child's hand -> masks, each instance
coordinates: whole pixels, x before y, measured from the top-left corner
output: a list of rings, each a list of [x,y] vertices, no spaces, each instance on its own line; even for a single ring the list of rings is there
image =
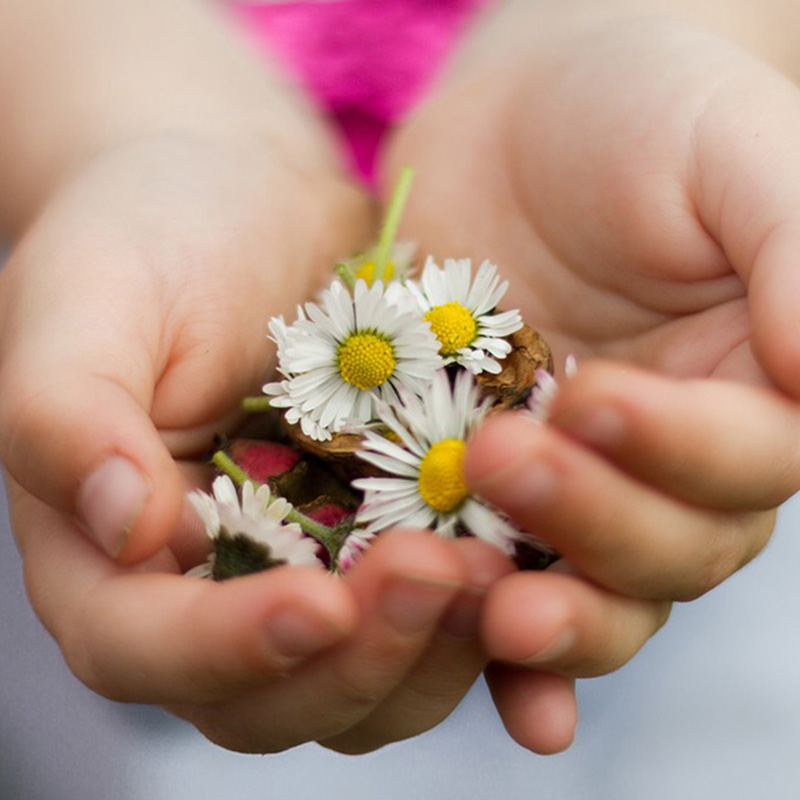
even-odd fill
[[[72,671],[92,689],[115,700],[161,704],[187,719],[214,742],[243,752],[276,752],[313,739],[342,752],[362,752],[422,732],[440,721],[455,707],[484,667],[487,659],[477,639],[480,602],[489,584],[510,570],[506,561],[495,549],[474,540],[450,544],[419,532],[385,536],[343,580],[315,568],[286,567],[222,583],[181,576],[174,555],[166,549],[138,567],[118,567],[91,545],[72,522],[11,482],[9,495],[26,567],[26,578],[37,613],[58,642]]]
[[[452,710],[487,663],[477,635],[480,602],[490,583],[511,569],[504,558],[479,542],[445,543],[420,534],[386,538],[343,582],[317,570],[285,569],[222,584],[185,578],[178,573],[202,559],[210,543],[182,514],[186,487],[204,479],[200,467],[175,462],[201,452],[236,419],[240,396],[257,391],[271,363],[265,323],[274,312],[288,312],[324,278],[337,253],[350,253],[370,231],[369,208],[354,188],[323,173],[303,179],[260,147],[178,140],[145,141],[102,156],[54,200],[25,236],[0,280],[2,312],[0,406],[11,509],[34,607],[61,647],[72,670],[91,688],[114,699],[164,704],[225,747],[256,752],[281,750],[315,738],[346,752],[364,751],[429,729]]]
[[[199,455],[211,446],[213,433],[225,433],[237,419],[240,397],[258,392],[274,358],[265,323],[273,313],[288,313],[323,281],[335,255],[359,246],[369,229],[369,206],[356,189],[321,166],[318,178],[310,179],[280,153],[258,143],[163,135],[112,149],[98,156],[55,196],[25,234],[0,277],[0,455],[13,480],[57,510],[77,518],[97,545],[125,564],[157,553],[172,533],[184,506],[184,487],[173,459]]]
[[[578,376],[564,383],[550,425],[541,428],[510,417],[489,423],[473,443],[465,468],[473,488],[565,554],[571,573],[520,574],[500,582],[488,597],[483,638],[492,656],[508,663],[489,676],[511,735],[533,749],[556,749],[556,740],[543,741],[530,716],[549,712],[567,717],[572,707],[566,680],[517,667],[574,676],[597,675],[623,664],[665,620],[669,601],[695,598],[733,573],[763,548],[773,527],[774,507],[800,487],[800,407],[797,254],[800,250],[800,156],[795,141],[800,122],[800,94],[794,85],[733,46],[683,26],[646,18],[617,19],[601,9],[571,16],[575,5],[511,3],[471,45],[449,79],[399,134],[391,153],[387,185],[397,164],[414,163],[420,176],[405,221],[426,252],[491,259],[513,283],[508,298],[553,346],[559,367],[570,352],[578,355]]]
[[[76,4],[26,0],[0,8],[0,36],[18,42],[41,32],[47,43],[46,58],[33,47],[0,48],[0,75],[14,74],[14,85],[0,81],[0,100],[15,109],[0,132],[1,222],[23,234],[0,278],[0,454],[7,471],[11,512],[34,608],[57,640],[71,668],[89,686],[115,699],[165,704],[226,747],[252,751],[278,750],[313,739],[352,753],[426,730],[452,710],[487,662],[477,638],[479,603],[489,584],[509,570],[506,560],[477,542],[445,543],[417,533],[386,539],[343,581],[319,571],[287,568],[222,584],[186,578],[179,573],[204,559],[210,542],[183,514],[186,489],[204,481],[201,467],[177,461],[200,456],[237,421],[240,397],[257,392],[275,364],[266,324],[273,314],[287,314],[329,279],[334,262],[363,246],[374,233],[372,205],[341,173],[322,126],[263,65],[251,59],[204,3],[83,0]]]

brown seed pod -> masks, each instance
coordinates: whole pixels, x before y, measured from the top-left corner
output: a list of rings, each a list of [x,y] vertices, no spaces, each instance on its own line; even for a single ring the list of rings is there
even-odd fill
[[[536,331],[524,325],[521,329],[505,338],[512,344],[512,352],[501,362],[503,369],[499,374],[482,373],[475,377],[484,396],[489,395],[496,397],[500,408],[509,408],[525,402],[536,383],[535,371],[541,368],[552,374],[554,369],[552,353],[544,338]]]
[[[363,461],[355,455],[360,446],[362,436],[355,434],[334,434],[331,440],[325,441],[317,441],[303,433],[299,424],[291,424],[286,422],[284,417],[284,427],[287,434],[294,444],[317,458],[324,460],[332,471],[341,479],[348,483],[355,478],[382,474],[378,469]]]

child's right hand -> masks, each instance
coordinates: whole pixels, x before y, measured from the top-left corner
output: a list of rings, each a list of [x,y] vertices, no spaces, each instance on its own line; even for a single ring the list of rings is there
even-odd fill
[[[285,568],[223,584],[182,577],[181,571],[201,560],[209,541],[182,517],[186,489],[204,478],[201,467],[188,461],[235,421],[240,397],[257,391],[272,363],[265,325],[273,313],[287,313],[325,279],[336,256],[354,251],[371,233],[371,209],[359,192],[322,163],[306,173],[258,142],[162,137],[112,150],[96,158],[50,202],[25,235],[0,277],[0,448],[8,477],[10,506],[32,603],[77,676],[90,687],[113,699],[163,704],[189,720],[213,740],[229,748],[265,753],[315,739],[348,753],[367,750],[430,728],[453,709],[486,664],[476,633],[480,595],[511,567],[499,554],[477,542],[444,543],[420,532],[386,538],[343,581],[313,569]]]
[[[0,130],[0,173],[5,187],[0,219],[23,234],[0,278],[0,455],[6,470],[11,511],[33,607],[59,644],[70,667],[88,686],[114,699],[165,704],[224,747],[264,753],[316,739],[353,753],[426,730],[452,710],[486,664],[476,633],[480,596],[510,565],[474,541],[453,545],[416,533],[386,538],[342,581],[315,570],[285,568],[223,584],[186,578],[179,573],[202,560],[210,542],[182,517],[186,489],[204,481],[202,468],[189,462],[236,422],[240,397],[257,392],[275,363],[266,323],[276,313],[288,314],[329,278],[334,261],[363,247],[374,233],[371,203],[343,176],[320,122],[207,14],[206,3],[84,0],[66,5],[54,0],[23,1],[0,8],[0,38],[44,37],[48,51],[0,48],[0,75],[15,74],[15,85],[0,84],[0,102],[11,98],[15,113]],[[7,203],[13,185],[17,206]]]

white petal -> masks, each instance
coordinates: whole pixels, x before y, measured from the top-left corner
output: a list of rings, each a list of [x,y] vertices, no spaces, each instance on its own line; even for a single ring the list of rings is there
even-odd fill
[[[413,493],[417,491],[417,481],[403,478],[373,477],[367,477],[365,478],[359,478],[352,481],[352,486],[362,491],[390,492],[401,493]]]
[[[392,474],[406,476],[410,478],[416,479],[418,473],[417,469],[397,460],[378,453],[372,453],[364,451],[359,451],[359,457],[365,461],[372,464],[380,469]]]
[[[464,524],[475,536],[495,545],[507,553],[512,553],[514,549],[514,541],[520,537],[521,533],[506,522],[497,514],[476,500],[468,498],[459,511],[459,515]]]

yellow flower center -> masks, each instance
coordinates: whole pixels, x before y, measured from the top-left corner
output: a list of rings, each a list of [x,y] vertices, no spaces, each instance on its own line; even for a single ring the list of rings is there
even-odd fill
[[[378,334],[367,332],[359,332],[351,335],[338,346],[337,364],[342,379],[362,390],[368,390],[381,385],[391,376],[396,365],[394,351],[389,340]]]
[[[465,441],[454,439],[446,439],[432,445],[420,463],[418,482],[420,495],[432,508],[441,513],[449,513],[465,500],[469,493],[463,475],[462,465],[466,447]]]
[[[440,353],[445,356],[453,355],[460,349],[467,346],[475,339],[477,331],[477,324],[469,311],[457,301],[452,301],[432,308],[425,315],[425,319],[440,342]]]
[[[372,260],[361,265],[355,272],[356,279],[362,279],[366,282],[368,286],[371,286],[374,278],[375,264]],[[384,273],[384,283],[387,283],[394,278],[394,265],[392,261],[387,261]]]

